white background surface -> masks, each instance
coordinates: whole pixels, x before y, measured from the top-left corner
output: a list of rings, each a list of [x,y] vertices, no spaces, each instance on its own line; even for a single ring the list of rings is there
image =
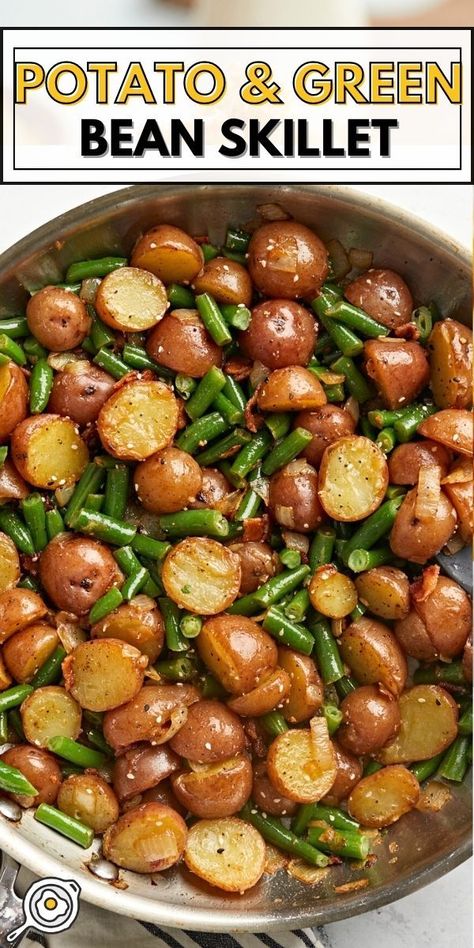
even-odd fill
[[[320,932],[321,948],[434,948],[470,948],[472,943],[471,908],[471,863],[467,863],[436,883],[392,905],[354,919],[338,922],[328,926]],[[30,231],[66,210],[115,188],[111,187],[80,185],[10,186],[1,187],[2,226],[0,233],[0,251],[5,249]],[[467,186],[426,185],[414,186],[388,185],[356,188],[358,190],[379,196],[429,221],[461,243],[470,246],[472,237],[472,189]],[[94,910],[95,923],[104,929],[104,944],[108,944],[106,913]],[[137,926],[135,945],[140,946],[140,931]],[[89,948],[101,948],[94,943]]]

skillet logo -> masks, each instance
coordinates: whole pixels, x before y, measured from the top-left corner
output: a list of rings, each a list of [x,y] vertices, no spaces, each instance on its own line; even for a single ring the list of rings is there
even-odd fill
[[[61,31],[55,44],[56,31],[5,30],[4,59],[6,97],[5,116],[5,180],[63,181],[68,179],[111,181],[156,180],[156,171],[165,176],[178,170],[194,180],[211,172],[230,171],[249,181],[256,174],[286,174],[293,180],[312,181],[316,170],[320,181],[359,180],[407,181],[407,170],[411,180],[466,181],[470,176],[470,69],[469,30],[361,31],[337,30],[243,30],[81,31]]]
[[[73,880],[61,880],[53,878],[46,878],[34,882],[27,891],[23,901],[24,923],[9,933],[6,938],[7,944],[15,944],[30,928],[45,934],[56,934],[70,929],[77,917],[79,910],[79,899],[82,888]]]

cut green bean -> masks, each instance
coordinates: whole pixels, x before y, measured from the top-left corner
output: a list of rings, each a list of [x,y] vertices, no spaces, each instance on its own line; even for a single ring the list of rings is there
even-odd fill
[[[26,740],[24,731],[23,726],[21,715],[18,707],[15,707],[8,712],[8,720],[10,728],[13,730],[22,742]]]
[[[193,292],[188,288],[176,283],[171,283],[167,289],[167,296],[170,303],[170,309],[195,309],[195,298]]]
[[[421,306],[415,310],[412,317],[419,334],[419,341],[422,345],[426,345],[432,330],[433,322],[432,311],[426,306]]]
[[[236,428],[228,434],[218,441],[212,443],[203,451],[196,455],[196,461],[203,467],[211,466],[221,459],[226,458],[233,455],[239,447],[249,443],[252,439],[252,435],[246,429],[240,428]]]
[[[290,569],[294,569],[301,565],[301,554],[296,550],[288,548],[284,548],[279,554],[280,562],[285,566]]]
[[[325,684],[331,684],[340,680],[344,675],[344,667],[335,638],[332,634],[329,622],[325,618],[320,616],[315,613],[310,613],[307,622],[313,641],[314,652],[318,669]]]
[[[142,565],[133,550],[131,546],[124,546],[114,551],[114,557],[123,572],[127,577],[140,570]]]
[[[104,755],[96,750],[91,749],[76,741],[68,737],[62,736],[56,736],[49,739],[48,744],[48,749],[56,755],[74,764],[87,768],[99,768],[103,766],[106,759]]]
[[[366,764],[363,771],[363,776],[366,777],[378,772],[379,770],[383,769],[381,764],[371,758]]]
[[[351,693],[357,689],[357,683],[349,676],[344,676],[335,683],[338,696],[341,701]]]
[[[317,308],[312,304],[313,308],[318,314],[319,320],[330,337],[333,343],[341,352],[343,356],[350,357],[354,357],[361,354],[363,350],[363,341],[346,326],[341,323],[337,322],[322,312],[317,311],[322,307]]]
[[[204,447],[207,443],[225,432],[228,428],[228,422],[217,412],[213,412],[199,418],[187,427],[176,440],[176,446],[187,453],[194,454],[200,447]]]
[[[249,801],[239,814],[243,820],[252,824],[261,834],[266,841],[282,850],[302,859],[306,862],[321,868],[327,867],[330,859],[319,850],[297,836],[290,830],[285,827],[281,821],[274,817],[270,817],[260,812]]]
[[[89,463],[76,486],[73,494],[68,504],[64,518],[67,526],[74,527],[75,521],[86,501],[89,494],[96,493],[99,489],[106,475],[106,469],[97,461]]]
[[[0,745],[7,743],[8,739],[8,717],[6,712],[0,712]]]
[[[394,558],[393,552],[388,545],[385,545],[368,550],[360,549],[356,549],[351,552],[348,558],[347,563],[349,569],[356,573],[359,573],[368,570],[393,562]],[[346,557],[346,548],[344,548],[344,558]]]
[[[182,374],[177,374],[174,380],[174,385],[180,396],[186,401],[189,399],[197,387],[197,381],[189,376]]]
[[[227,520],[219,511],[211,509],[198,509],[194,510],[183,510],[176,513],[163,515],[158,518],[160,529],[165,533],[171,536],[181,537],[194,536],[204,536],[220,538],[227,537],[229,530],[229,525]]]
[[[244,331],[248,329],[251,321],[251,311],[243,304],[221,304],[220,309],[226,323],[234,328]]]
[[[205,262],[207,262],[212,259],[218,256],[220,252],[218,247],[212,244],[208,243],[201,244],[201,250],[202,250]]]
[[[29,590],[37,592],[39,591],[39,583],[34,577],[30,576],[24,576],[18,584],[19,588],[29,589]]]
[[[228,259],[232,260],[242,265],[242,266],[246,266],[247,262],[247,255],[237,251],[233,251],[224,247],[221,251],[222,255]]]
[[[13,708],[20,706],[27,697],[32,693],[33,689],[32,685],[28,684],[18,684],[0,693],[0,712],[7,711]]]
[[[377,436],[377,432],[367,416],[361,416],[359,420],[359,425],[362,435],[374,441]]]
[[[85,503],[84,506],[87,510],[99,511],[102,509],[104,501],[104,495],[100,494],[89,494]]]
[[[116,467],[108,469],[106,477],[105,499],[103,507],[103,513],[118,520],[122,520],[125,515],[127,504],[129,488],[130,470],[127,466],[118,464]]]
[[[45,507],[42,497],[37,493],[31,493],[21,501],[22,512],[33,541],[34,547],[36,552],[41,552],[46,546],[48,542],[46,523]]]
[[[342,558],[345,564],[348,564],[350,555],[355,551],[363,550],[366,551],[372,547],[390,531],[392,527],[403,498],[397,497],[385,502],[372,514],[367,518],[349,539],[344,549]]]
[[[473,725],[473,711],[472,704],[470,704],[464,711],[459,719],[458,726],[458,733],[464,736],[470,735],[472,733]]]
[[[346,356],[342,355],[330,364],[334,371],[345,375],[345,384],[351,395],[361,404],[373,396],[373,388],[359,370],[352,359]]]
[[[66,273],[66,283],[75,283],[87,279],[99,277],[104,277],[108,274],[117,269],[127,266],[127,258],[121,257],[108,256],[101,258],[76,262],[71,264]]]
[[[115,335],[110,327],[105,324],[98,316],[93,306],[89,305],[87,308],[92,320],[90,334],[90,338],[96,354],[102,348],[114,346],[116,340]]]
[[[35,553],[35,548],[32,536],[27,527],[17,514],[9,508],[0,508],[0,529],[10,537],[19,551],[27,555],[33,556]]]
[[[179,652],[186,651],[189,647],[188,641],[181,632],[180,625],[180,613],[178,607],[172,600],[167,597],[162,597],[158,600],[165,627],[166,641],[168,649],[173,652]]]
[[[48,804],[42,803],[36,809],[34,813],[34,819],[43,824],[56,831],[85,849],[91,846],[94,839],[94,830],[79,821]]]
[[[393,427],[394,423],[404,417],[409,412],[411,412],[411,407],[407,408],[404,408],[392,410],[376,409],[368,412],[368,421],[373,427],[380,430],[389,427]]]
[[[423,405],[419,406],[413,406],[405,416],[394,423],[395,434],[399,442],[405,443],[411,440],[415,435],[420,424],[428,417],[438,411],[437,406],[431,405]]]
[[[420,783],[424,782],[436,772],[444,756],[443,752],[431,758],[415,763],[410,766],[411,771]]]
[[[27,361],[23,348],[12,338],[4,333],[0,335],[0,353],[20,366],[24,366]]]
[[[393,450],[396,444],[396,437],[394,428],[388,427],[381,430],[377,436],[376,441],[377,445],[383,453],[388,454]]]
[[[224,459],[217,464],[218,468],[233,487],[237,490],[246,490],[247,486],[247,482],[245,479],[235,475],[231,471],[231,461],[227,459]]]
[[[8,445],[4,445],[0,447],[0,467],[1,469],[4,465],[8,455]]]
[[[459,660],[450,663],[441,662],[419,667],[414,671],[413,680],[415,684],[441,684],[445,683],[460,686],[467,686],[462,664]]]
[[[312,440],[313,436],[311,432],[301,427],[296,428],[272,449],[265,459],[262,466],[262,471],[264,475],[269,476],[287,464],[301,453],[308,445]]]
[[[50,656],[38,670],[31,681],[31,685],[34,689],[57,683],[60,679],[62,674],[61,669],[62,663],[66,657],[67,653],[61,645],[58,645]]]
[[[122,592],[116,587],[113,587],[96,601],[89,612],[88,618],[91,626],[100,621],[121,605],[123,598]]]
[[[328,825],[327,827],[322,827],[318,826],[309,828],[308,837],[310,844],[320,848],[323,852],[332,853],[340,857],[361,860],[365,860],[368,856],[370,845],[369,837],[357,831],[341,830],[337,830]]]
[[[310,569],[306,564],[295,569],[282,572],[273,577],[255,591],[236,600],[227,610],[230,614],[253,615],[274,604],[295,591],[309,575]]]
[[[272,438],[269,430],[262,430],[254,436],[250,442],[242,448],[236,457],[232,465],[232,471],[239,476],[244,477],[260,462],[265,455],[272,442]]]
[[[23,338],[29,335],[29,329],[26,317],[22,316],[14,316],[0,320],[0,335],[6,335],[13,339]]]
[[[144,533],[137,533],[133,538],[131,542],[132,549],[140,556],[144,556],[154,561],[161,561],[169,551],[170,547],[169,542],[158,540]]]
[[[309,823],[314,820],[322,820],[336,829],[346,831],[357,831],[359,828],[359,823],[350,817],[344,812],[338,808],[329,806],[321,803],[302,804],[292,821],[291,827],[294,833],[299,836],[305,832]]]
[[[471,738],[468,736],[459,735],[452,744],[444,756],[438,771],[439,775],[445,779],[455,782],[461,783],[465,777],[469,764],[469,754],[471,746]]]
[[[101,348],[93,358],[93,362],[106,371],[114,378],[119,380],[131,371],[130,366],[123,361],[113,352],[106,348]]]
[[[65,531],[64,521],[57,507],[52,509],[47,511],[45,517],[48,540],[52,540],[56,536]]]
[[[155,361],[149,356],[144,348],[130,343],[126,343],[123,348],[122,353],[123,362],[129,367],[128,372],[132,368],[140,371],[145,370],[149,370],[165,379],[174,379],[174,373],[166,367],[161,365]]]
[[[330,527],[325,528],[320,528],[315,535],[311,544],[308,555],[310,568],[313,572],[321,566],[330,563],[333,555],[335,540],[335,530]]]
[[[358,621],[367,611],[367,608],[360,600],[351,612],[350,615],[352,622]]]
[[[407,488],[402,486],[394,485],[389,485],[386,492],[386,496],[387,500],[396,498],[401,497],[403,498],[407,492]]]
[[[19,769],[7,764],[0,760],[0,789],[9,793],[15,793],[28,796],[35,796],[38,792],[36,788],[31,784]]]
[[[222,415],[230,425],[240,424],[243,419],[243,412],[231,401],[220,391],[212,402],[212,407]]]
[[[327,317],[332,318],[368,338],[379,338],[389,335],[389,329],[375,320],[362,310],[344,300],[339,300],[332,305],[326,312]]]
[[[274,710],[265,714],[259,719],[261,724],[269,737],[274,738],[284,733],[289,729],[286,720],[280,711]]]
[[[309,594],[306,588],[305,588],[298,591],[284,610],[288,618],[296,622],[303,622],[310,604]]]
[[[202,321],[213,340],[220,346],[224,345],[232,341],[232,336],[229,330],[226,322],[214,298],[207,293],[197,295],[195,302]]]
[[[29,401],[31,414],[37,414],[43,412],[46,407],[51,393],[53,382],[53,371],[45,359],[39,359],[34,366],[31,372],[30,381],[30,396]]]
[[[226,249],[245,254],[247,251],[251,235],[247,232],[237,227],[228,226],[225,243]]]
[[[222,390],[222,394],[238,408],[243,412],[244,412],[247,400],[241,387],[237,381],[230,375],[225,375],[226,381],[223,389]]]
[[[208,698],[212,699],[215,698],[220,700],[227,697],[227,693],[219,681],[210,674],[206,674],[200,681],[200,691],[203,698]]]
[[[186,412],[190,418],[194,421],[202,416],[212,404],[215,398],[225,385],[225,377],[223,372],[216,366],[212,366],[200,381],[196,389],[189,400],[186,404]]]
[[[250,487],[239,504],[239,505],[234,516],[234,521],[240,523],[248,519],[254,518],[258,512],[262,502],[262,498]],[[230,474],[235,477],[231,466],[230,470]]]
[[[90,725],[86,725],[84,728],[84,734],[90,744],[92,744],[94,748],[98,750],[110,758],[114,757],[114,752],[105,739],[101,730]]]
[[[325,718],[328,728],[329,735],[332,736],[337,730],[341,724],[343,719],[343,714],[337,706],[332,704],[324,704],[322,708],[323,715]]]
[[[123,600],[128,601],[132,600],[138,593],[142,591],[147,581],[150,577],[148,571],[145,567],[140,567],[140,569],[130,574],[120,590]]]
[[[199,616],[188,613],[183,616],[180,621],[180,629],[185,638],[192,639],[197,637],[202,629],[203,621]]]
[[[278,441],[286,436],[290,430],[293,418],[291,413],[281,412],[283,413],[274,413],[270,414],[265,417],[265,423],[275,440]]]
[[[197,671],[196,663],[188,655],[176,655],[174,657],[162,660],[154,666],[156,670],[161,676],[167,680],[176,682],[183,681],[189,681],[196,677]]]
[[[276,606],[270,606],[266,613],[263,623],[263,628],[281,643],[293,649],[306,655],[310,655],[314,645],[314,641],[312,635],[302,626],[288,619],[284,612]]]
[[[77,531],[90,535],[107,543],[119,546],[129,545],[136,535],[137,528],[136,527],[108,516],[100,512],[84,509],[82,509],[75,519],[74,526]]]

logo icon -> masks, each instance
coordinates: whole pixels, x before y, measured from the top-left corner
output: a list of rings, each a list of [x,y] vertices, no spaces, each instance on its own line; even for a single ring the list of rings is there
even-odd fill
[[[42,933],[56,933],[64,931],[70,928],[74,922],[79,912],[79,899],[81,888],[78,883],[73,880],[59,880],[55,878],[45,878],[34,882],[26,892],[23,903],[23,908],[25,919],[23,924],[12,931],[7,935],[6,942],[11,943],[16,942],[19,936],[25,933],[28,929],[33,928]]]

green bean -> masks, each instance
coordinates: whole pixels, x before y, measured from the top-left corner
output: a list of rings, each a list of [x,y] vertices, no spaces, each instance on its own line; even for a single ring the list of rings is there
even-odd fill
[[[266,613],[263,623],[263,628],[268,632],[282,644],[286,645],[293,649],[306,655],[310,655],[314,645],[314,641],[312,635],[304,627],[293,622],[288,618],[282,610],[275,606],[270,606]]]
[[[371,759],[366,764],[363,771],[363,777],[369,776],[377,772],[383,768],[381,764],[376,761]]]
[[[68,737],[62,736],[56,736],[49,739],[48,744],[48,749],[56,755],[74,764],[87,768],[99,768],[103,766],[106,760],[105,756],[97,751],[87,747]]]
[[[391,410],[376,409],[368,412],[368,421],[374,428],[381,429],[388,427],[393,427],[394,423],[404,417],[409,412],[411,412],[411,407],[405,408]]]
[[[308,565],[302,565],[296,569],[284,571],[273,577],[255,591],[235,601],[227,610],[230,614],[252,615],[277,602],[296,590],[309,575],[310,569]]]
[[[22,512],[33,541],[34,547],[36,552],[41,552],[46,546],[48,542],[44,502],[39,493],[31,493],[21,501]]]
[[[162,597],[158,600],[161,613],[164,621],[167,647],[171,652],[179,652],[186,651],[189,647],[188,641],[183,635],[180,628],[180,613],[178,607],[172,600],[167,597]]]
[[[171,310],[176,309],[195,309],[195,297],[191,290],[179,284],[173,283],[167,287],[167,294]]]
[[[89,848],[92,844],[94,837],[94,830],[72,817],[67,815],[51,805],[41,803],[36,809],[34,813],[34,819],[63,835],[85,849]]]
[[[48,511],[47,511],[45,515],[48,540],[52,540],[56,536],[65,531],[65,528],[63,519],[58,509],[54,508]]]
[[[212,407],[222,415],[229,424],[233,425],[242,423],[243,417],[243,413],[237,406],[224,395],[221,390],[213,400]]]
[[[250,442],[252,438],[251,434],[246,429],[240,428],[236,428],[221,439],[212,443],[203,451],[196,455],[196,461],[203,467],[211,466],[220,460],[234,454],[236,449]]]
[[[231,461],[228,459],[224,459],[217,464],[218,468],[233,487],[237,490],[241,491],[247,489],[247,482],[245,479],[235,475],[231,471]]]
[[[407,488],[402,486],[394,485],[389,485],[386,492],[386,500],[394,499],[399,497],[403,498],[407,492]]]
[[[100,512],[82,509],[74,521],[74,526],[77,531],[90,535],[107,543],[114,545],[121,546],[130,544],[136,534],[136,527],[108,516]]]
[[[87,724],[84,728],[84,734],[89,742],[95,748],[110,758],[114,757],[114,752],[105,739],[101,730]]]
[[[109,256],[101,258],[76,262],[71,264],[66,273],[66,282],[73,283],[87,279],[98,277],[104,277],[108,274],[117,269],[127,266],[127,258]]]
[[[61,666],[67,654],[62,645],[58,645],[50,656],[38,670],[31,681],[31,686],[35,689],[56,683],[61,677]]]
[[[65,522],[67,526],[74,527],[75,521],[86,501],[89,494],[94,493],[99,489],[105,477],[106,473],[105,469],[98,463],[96,458],[96,461],[89,463],[76,486],[73,494],[68,504],[65,515]]]
[[[436,663],[424,666],[420,666],[413,672],[413,680],[415,684],[443,684],[443,683],[461,686],[467,685],[461,660],[448,663]]]
[[[260,722],[266,732],[272,739],[287,731],[289,729],[286,720],[280,711],[274,710],[265,714],[260,718]]]
[[[204,536],[223,538],[227,536],[229,531],[228,521],[218,510],[208,509],[198,509],[194,510],[183,510],[176,513],[162,515],[157,519],[161,530],[168,535],[177,537]]]
[[[420,306],[419,308],[415,309],[412,315],[412,318],[419,333],[419,341],[422,345],[426,345],[430,336],[433,324],[433,316],[428,306]]]
[[[281,413],[274,413],[270,414],[265,417],[265,423],[270,431],[275,441],[278,441],[286,436],[290,430],[292,421],[292,414],[283,412]]]
[[[395,434],[397,438],[401,443],[405,443],[411,440],[415,435],[420,424],[428,417],[438,411],[437,407],[433,405],[422,405],[418,406],[414,406],[400,419],[394,422],[394,426]]]
[[[308,837],[310,844],[314,845],[328,853],[333,853],[338,856],[346,858],[361,860],[365,860],[368,856],[370,845],[369,837],[356,831],[348,831],[336,830],[329,826],[325,827],[309,827]]]
[[[359,823],[350,817],[345,812],[338,808],[329,806],[320,802],[301,805],[292,821],[291,827],[294,833],[299,836],[303,834],[311,821],[320,820],[324,821],[336,829],[346,831],[357,831],[359,828]]]
[[[328,728],[329,735],[331,736],[336,732],[343,720],[343,715],[339,708],[332,704],[324,704],[322,708],[323,715],[325,718]]]
[[[359,355],[363,350],[363,341],[346,326],[341,323],[335,321],[324,313],[319,311],[311,304],[318,314],[319,320],[337,348],[340,350],[343,356],[352,357]]]
[[[338,696],[341,701],[351,693],[357,688],[357,684],[350,676],[344,676],[335,683]]]
[[[247,330],[251,321],[251,311],[243,304],[220,304],[220,310],[227,324],[236,329],[243,331]]]
[[[318,334],[317,342],[314,351],[314,355],[317,357],[334,351],[334,347],[331,338],[328,333],[325,332]]]
[[[118,464],[116,467],[108,469],[106,477],[105,499],[103,509],[103,513],[118,520],[122,520],[126,512],[129,488],[130,470],[126,465]]]
[[[370,338],[377,338],[387,336],[389,332],[389,329],[372,318],[362,310],[344,300],[340,300],[335,303],[326,311],[326,315],[349,327],[364,336]]]
[[[123,600],[130,601],[143,589],[147,581],[150,577],[148,571],[145,567],[140,567],[140,569],[130,574],[120,589]]]
[[[27,779],[18,768],[9,765],[0,760],[0,789],[9,793],[15,793],[28,796],[34,796],[39,792]]]
[[[186,404],[186,412],[193,422],[202,416],[212,404],[215,398],[225,385],[225,377],[223,372],[216,366],[212,366],[200,381],[196,389],[189,400]]]
[[[414,763],[410,767],[411,771],[420,783],[424,782],[436,772],[444,756],[443,752],[429,759]]]
[[[8,455],[8,445],[4,445],[0,447],[0,468],[3,467]]]
[[[39,592],[39,583],[34,577],[30,576],[24,576],[18,584],[18,587],[21,588],[28,589],[35,592]]]
[[[288,618],[296,622],[303,622],[309,607],[310,602],[309,598],[309,594],[306,588],[305,588],[298,591],[284,610]]]
[[[270,817],[260,812],[249,802],[244,807],[239,814],[243,820],[252,824],[261,834],[266,841],[284,851],[301,858],[308,863],[323,868],[329,864],[329,858],[317,849],[301,839],[274,817]]]
[[[237,227],[228,226],[225,243],[226,249],[244,254],[247,252],[251,234]]]
[[[473,713],[472,704],[470,704],[464,711],[459,719],[458,726],[458,733],[463,736],[467,736],[471,734],[473,727]]]
[[[394,558],[393,552],[387,544],[370,550],[358,549],[353,550],[348,557],[347,564],[350,570],[356,573],[363,572],[393,562]],[[345,547],[344,554],[347,552]]]
[[[350,538],[345,546],[342,558],[345,564],[348,564],[350,555],[355,551],[363,550],[367,550],[374,546],[377,541],[381,539],[391,530],[403,498],[397,497],[385,502],[372,514],[366,519]]]
[[[245,409],[247,400],[241,387],[237,381],[230,375],[225,375],[226,381],[221,393],[238,408],[243,413]]]
[[[31,414],[35,414],[43,412],[48,402],[51,393],[53,382],[53,371],[45,359],[39,359],[34,366],[31,372],[30,381],[30,396],[29,401]]]
[[[84,768],[79,767],[76,765],[68,763],[62,763],[61,766],[61,772],[63,779],[65,779],[70,776],[78,774],[82,774],[84,772]]]
[[[148,369],[165,379],[174,379],[174,373],[166,367],[161,365],[149,357],[145,349],[137,345],[126,343],[123,348],[122,353],[122,357],[123,361],[126,365],[139,371]]]
[[[188,426],[176,440],[176,446],[187,453],[194,454],[198,448],[202,447],[212,440],[225,432],[228,428],[228,423],[218,412],[214,412],[207,415],[202,416]]]
[[[219,256],[219,248],[212,244],[208,243],[201,244],[201,250],[202,250],[205,262],[215,258],[215,257]]]
[[[344,675],[344,668],[343,664],[336,641],[331,631],[329,622],[315,613],[311,612],[308,618],[307,622],[312,638],[317,665],[322,678],[325,684],[331,684],[340,680]]]
[[[155,666],[155,670],[164,678],[171,681],[189,681],[196,677],[197,669],[195,662],[188,655],[178,655],[158,662]]]
[[[8,712],[8,720],[10,728],[13,730],[22,742],[26,740],[24,731],[22,721],[21,715],[18,707],[15,707]]]
[[[396,438],[394,428],[388,427],[380,431],[376,439],[376,444],[384,454],[390,453],[394,448],[396,444]]]
[[[459,735],[452,744],[446,753],[438,770],[439,775],[445,779],[456,782],[461,783],[465,777],[469,764],[469,753],[471,745],[471,738],[467,736]]]
[[[106,325],[98,316],[93,306],[88,305],[87,309],[92,321],[90,333],[90,338],[96,354],[102,348],[113,346],[116,340],[115,335],[109,326]]]
[[[127,577],[140,570],[142,565],[133,550],[131,546],[124,546],[114,551],[114,557],[120,568],[125,574]]]
[[[294,569],[301,565],[301,554],[297,550],[285,548],[279,553],[279,558],[282,564],[290,569]]]
[[[8,507],[0,508],[0,529],[10,537],[19,551],[27,555],[33,556],[35,553],[35,548],[32,536],[27,527],[17,514]]]
[[[230,250],[226,248],[222,248],[221,252],[223,256],[236,262],[243,266],[247,266],[247,255],[239,252]]]
[[[101,348],[93,358],[93,362],[106,371],[114,378],[119,380],[131,371],[130,367],[115,354],[106,348]]]
[[[14,316],[0,320],[0,334],[9,336],[11,339],[23,338],[29,335],[29,329],[26,317],[22,316]]]
[[[263,462],[262,469],[263,474],[269,476],[287,464],[301,453],[308,445],[312,440],[313,436],[311,432],[301,427],[297,427],[272,449]]]
[[[321,566],[331,562],[335,541],[335,530],[329,526],[318,530],[314,537],[310,547],[308,556],[310,568],[313,572]]]
[[[84,509],[95,511],[101,511],[104,501],[104,495],[100,494],[89,494],[84,505]]]
[[[10,688],[1,692],[0,695],[0,712],[7,711],[22,704],[25,699],[32,693],[33,687],[28,684],[17,684]]]
[[[197,381],[189,376],[178,373],[174,380],[174,385],[179,394],[184,400],[188,400],[196,389],[197,387]]]
[[[203,621],[199,616],[188,613],[183,615],[180,621],[180,629],[185,638],[191,639],[197,637],[200,633],[202,627]]]
[[[373,388],[359,370],[352,359],[346,356],[342,355],[331,363],[332,370],[345,375],[345,384],[351,395],[361,404],[373,396]]]
[[[234,516],[234,521],[240,523],[248,519],[254,518],[257,514],[261,505],[262,501],[261,497],[250,487],[241,500]],[[230,474],[234,476],[232,470],[232,466],[230,469]]]
[[[216,679],[209,673],[204,676],[200,681],[200,691],[203,698],[214,698],[221,699],[227,697],[227,693],[219,681]]]
[[[170,543],[158,540],[144,533],[138,533],[132,538],[131,545],[134,551],[140,556],[147,557],[152,560],[162,561],[170,549]]]
[[[367,608],[360,600],[350,614],[351,619],[354,623],[363,616],[367,610]]]
[[[210,335],[217,345],[222,346],[232,341],[232,336],[217,304],[213,297],[207,293],[196,295],[196,306],[200,315],[201,319]]]
[[[116,587],[112,587],[101,597],[96,601],[89,612],[88,619],[91,626],[100,621],[117,608],[123,601],[122,592]]]
[[[374,427],[369,420],[367,416],[361,416],[359,420],[359,425],[362,435],[374,441],[377,437],[377,433]]]
[[[6,356],[6,357],[20,366],[24,366],[27,361],[23,348],[12,338],[4,333],[0,335],[0,353]]]
[[[242,448],[236,457],[232,465],[232,471],[239,476],[244,477],[262,460],[271,444],[272,439],[269,430],[262,430],[254,436],[250,442]]]
[[[0,712],[0,744],[2,745],[8,741],[8,717],[6,712]]]

